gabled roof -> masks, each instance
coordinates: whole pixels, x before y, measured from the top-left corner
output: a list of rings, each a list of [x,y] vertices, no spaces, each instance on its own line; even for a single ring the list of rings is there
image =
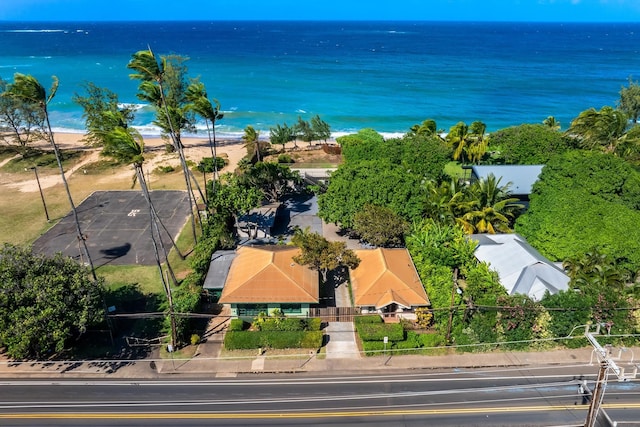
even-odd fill
[[[509,190],[513,195],[527,195],[531,194],[533,184],[537,181],[544,165],[475,165],[471,167],[473,176],[477,179],[485,179],[491,174],[495,175],[496,179],[500,178],[500,185],[504,186],[510,183]]]
[[[403,248],[390,249],[380,248],[372,249],[355,250],[356,255],[360,258],[360,265],[354,270],[349,271],[354,294],[355,306],[373,306],[378,309],[394,303],[406,308],[417,306],[428,306],[430,303],[408,251]]]
[[[472,235],[468,237],[478,242],[478,246],[475,251],[475,256],[479,261],[486,262],[498,273],[500,281],[510,295],[515,294],[525,294],[537,300],[541,299],[547,290],[552,294],[568,289],[569,278],[564,272],[527,243],[523,236],[515,234],[498,234],[492,235],[484,234]]]
[[[299,248],[288,246],[275,246],[243,246],[238,249],[236,257],[232,262],[220,300],[221,303],[318,303],[319,297],[319,291],[318,272],[296,263],[291,259],[300,252]]]

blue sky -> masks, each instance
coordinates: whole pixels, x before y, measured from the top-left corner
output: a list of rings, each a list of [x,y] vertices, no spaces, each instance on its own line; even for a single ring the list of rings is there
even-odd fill
[[[640,22],[640,0],[314,0],[227,0],[223,1],[209,0],[0,0],[0,21],[62,21],[131,20],[258,20],[425,20],[448,21],[539,21],[574,22],[609,22],[613,21]]]

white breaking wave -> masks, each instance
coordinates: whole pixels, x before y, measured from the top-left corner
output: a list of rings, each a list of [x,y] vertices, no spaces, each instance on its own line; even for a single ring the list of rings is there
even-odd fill
[[[66,32],[66,30],[58,29],[17,29],[13,30],[4,30],[1,32],[18,33],[62,33]]]

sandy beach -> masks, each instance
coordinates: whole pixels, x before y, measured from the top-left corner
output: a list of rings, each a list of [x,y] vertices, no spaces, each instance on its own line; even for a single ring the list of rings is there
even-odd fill
[[[100,160],[100,149],[87,146],[82,140],[85,135],[78,133],[55,133],[54,138],[59,148],[63,150],[85,150],[88,154],[81,161],[65,172],[68,177],[87,165]],[[158,166],[172,166],[176,168],[180,167],[178,155],[174,153],[167,153],[165,149],[166,141],[159,137],[145,137],[145,170],[153,170]],[[227,158],[228,164],[223,171],[230,171],[234,170],[240,159],[246,155],[246,150],[241,139],[233,140],[217,140],[217,156]],[[185,155],[188,160],[198,164],[203,157],[211,157],[211,149],[207,138],[199,137],[181,138],[185,148]],[[6,187],[23,192],[34,192],[39,190],[35,178],[23,181],[3,183]],[[63,181],[57,173],[52,175],[40,176],[40,184],[42,188],[49,188]],[[121,178],[127,178],[131,176],[131,170],[125,167],[116,175],[107,178],[111,180]],[[33,145],[45,149],[51,149],[47,143]]]

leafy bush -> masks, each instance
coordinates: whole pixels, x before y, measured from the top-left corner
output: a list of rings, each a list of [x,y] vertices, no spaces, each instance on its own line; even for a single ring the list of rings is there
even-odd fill
[[[198,312],[201,302],[201,294],[202,288],[198,286],[186,286],[184,285],[173,291],[173,301],[174,311],[178,313],[189,313]],[[191,319],[187,317],[175,316],[175,322],[177,335],[179,342],[190,342],[191,328]],[[170,316],[166,316],[164,320],[164,330],[170,333],[171,327]]]
[[[445,344],[445,339],[441,335],[433,333],[434,334],[428,333],[430,334],[419,334],[418,337],[420,346],[430,348],[437,347]]]
[[[249,325],[248,323],[241,319],[231,319],[228,329],[228,332],[244,331],[244,330],[248,329]]]
[[[294,163],[294,159],[288,154],[280,154],[277,159],[278,163],[289,164]]]
[[[387,336],[389,341],[400,341],[404,340],[404,330],[401,324],[397,323],[393,324],[383,324],[363,323],[358,325],[356,329],[360,337],[363,341],[383,341],[384,337]]]
[[[354,322],[356,326],[356,327],[361,324],[372,323],[383,323],[383,319],[378,315],[365,315],[363,316],[359,316],[355,317]]]
[[[264,331],[280,331],[284,332],[297,331],[302,331],[306,329],[306,323],[305,319],[297,318],[289,317],[291,318],[269,318],[262,321],[258,321],[254,322],[254,326],[259,330]]]
[[[426,307],[419,307],[414,310],[416,317],[416,322],[420,328],[428,328],[433,322],[433,311]]]
[[[300,343],[302,348],[319,348],[322,346],[324,333],[319,330],[314,331],[309,331],[304,334]]]
[[[365,356],[371,356],[380,355],[384,348],[384,343],[381,341],[362,341],[362,345]],[[387,344],[388,351],[391,347],[391,344]]]
[[[170,165],[160,165],[156,167],[156,171],[160,173],[165,173],[165,174],[174,172],[175,170],[176,169],[172,166]]]
[[[299,348],[318,348],[322,345],[323,335],[322,331],[293,331],[289,332],[275,331],[230,331],[225,334],[224,346],[229,350],[244,349],[271,348],[276,349]]]
[[[230,350],[247,349],[255,349],[263,347],[262,342],[262,335],[258,333],[245,331],[228,331],[225,335],[224,341],[224,345],[226,349]]]
[[[320,331],[322,327],[322,320],[319,318],[308,318],[307,321],[307,330],[310,331]]]
[[[201,172],[212,173],[216,171],[220,171],[227,164],[227,160],[221,157],[204,157],[196,167],[197,170]]]
[[[493,157],[496,163],[533,165],[534,164],[546,164],[552,156],[566,151],[570,146],[568,139],[561,133],[541,124],[522,124],[522,125],[511,127],[497,131],[491,134],[489,143],[490,149],[498,152]]]

